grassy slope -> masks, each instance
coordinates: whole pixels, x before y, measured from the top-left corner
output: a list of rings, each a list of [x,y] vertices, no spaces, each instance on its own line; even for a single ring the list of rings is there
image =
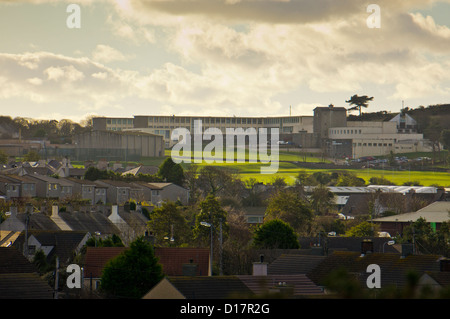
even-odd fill
[[[327,162],[309,153],[305,154],[292,152],[280,151],[279,158],[279,166],[276,174],[261,174],[260,170],[262,166],[269,166],[268,164],[256,163],[250,163],[247,161],[243,163],[218,163],[208,164],[204,162],[199,166],[208,165],[212,165],[232,168],[238,171],[242,179],[254,178],[264,183],[270,183],[276,177],[283,177],[289,185],[293,183],[298,172],[303,170],[310,174],[318,171],[329,172],[333,170],[307,169],[299,168],[294,162]],[[406,181],[418,181],[425,186],[433,185],[450,186],[450,174],[447,172],[433,172],[413,171],[405,170],[401,171],[397,170],[393,171],[388,170],[364,169],[348,169],[348,171],[354,172],[357,176],[363,178],[367,183],[371,177],[383,177],[393,182],[398,185],[402,185]],[[159,166],[165,158],[146,158],[141,161],[140,164]],[[187,168],[190,164],[186,163],[182,163],[182,167]],[[171,156],[170,150],[166,150],[166,156]],[[431,156],[428,152],[419,156]],[[346,168],[334,170],[338,172]],[[409,154],[413,157],[419,154]]]

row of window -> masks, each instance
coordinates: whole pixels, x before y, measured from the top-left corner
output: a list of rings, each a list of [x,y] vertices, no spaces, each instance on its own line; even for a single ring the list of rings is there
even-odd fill
[[[357,147],[355,146],[362,147],[360,146],[364,147],[368,146],[369,147],[392,147],[392,143],[353,143],[353,147]]]
[[[242,118],[238,117],[224,118],[208,118],[210,117],[202,118],[196,118],[174,117],[156,117],[148,117],[148,122],[151,127],[151,123],[179,123],[183,124],[186,123],[188,124],[196,120],[202,120],[202,123],[209,124],[269,124],[292,123],[300,123],[300,117],[276,118]]]
[[[362,134],[362,130],[360,129],[333,129],[331,130],[332,134]]]
[[[111,119],[107,119],[107,124],[112,125],[110,124],[117,125],[133,125],[133,119],[127,119],[113,118]]]

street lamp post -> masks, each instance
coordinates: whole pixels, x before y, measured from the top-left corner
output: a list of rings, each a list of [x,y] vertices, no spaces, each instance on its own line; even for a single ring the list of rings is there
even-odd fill
[[[210,246],[210,268],[209,272],[210,272],[209,276],[212,276],[213,270],[213,265],[212,267],[213,261],[213,227],[212,223],[204,222],[200,222],[200,225],[211,228],[210,229],[210,235],[211,239]]]

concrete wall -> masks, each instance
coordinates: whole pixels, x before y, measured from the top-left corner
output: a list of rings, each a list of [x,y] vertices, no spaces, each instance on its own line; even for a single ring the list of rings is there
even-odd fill
[[[77,159],[93,159],[106,158],[110,160],[137,160],[141,157],[158,157],[164,155],[164,142],[162,137],[154,135],[142,133],[130,132],[92,131],[73,136],[77,147]]]

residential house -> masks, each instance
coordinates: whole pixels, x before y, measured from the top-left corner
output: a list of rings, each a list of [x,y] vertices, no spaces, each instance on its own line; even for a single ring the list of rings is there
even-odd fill
[[[171,276],[207,276],[209,272],[209,249],[197,248],[164,247],[155,247],[155,256],[159,258],[159,263],[162,265],[164,274]]]
[[[400,214],[384,217],[373,219],[373,222],[380,225],[380,230],[385,232],[389,232],[391,235],[402,234],[405,227],[409,226],[412,222],[416,221],[420,218],[424,218],[428,223],[431,223],[432,227],[438,230],[442,223],[450,221],[450,201],[436,201],[425,207],[414,212]]]
[[[254,297],[254,293],[245,285],[245,283],[236,276],[197,276],[193,277],[189,276],[170,276],[164,278],[142,297],[142,299],[224,299],[249,298]]]
[[[96,204],[95,198],[96,192],[96,185],[94,182],[87,180],[69,177],[64,179],[66,180],[66,181],[72,184],[73,194],[76,195],[80,195],[81,199],[88,200],[90,204]]]
[[[106,185],[104,185],[94,182],[95,188],[94,200],[94,204],[106,204],[107,202],[107,196],[108,186]]]
[[[25,252],[25,256],[33,257],[37,251],[41,250],[47,258],[48,262],[50,262],[57,257],[59,258],[60,265],[66,265],[71,262],[74,256],[79,253],[81,249],[86,243],[90,236],[89,232],[83,231],[63,231],[59,230],[55,231],[39,230],[30,230],[26,233],[22,232],[12,245],[18,249]],[[29,237],[25,239],[25,233]]]
[[[419,278],[418,286],[423,288],[426,287],[431,289],[435,296],[441,292],[445,289],[448,292],[450,292],[450,269],[446,269],[445,267],[441,267],[441,271],[427,271]],[[441,260],[441,264],[449,264],[449,260],[446,259]]]
[[[30,178],[34,179],[36,182],[36,196],[43,198],[54,198],[61,199],[71,197],[73,194],[73,185],[65,180],[37,174],[27,175]]]
[[[22,212],[18,212],[16,206],[11,206],[10,209],[9,216],[0,225],[0,230],[4,231],[15,232],[22,232],[27,228],[27,224],[29,230],[60,230],[57,224],[46,214],[39,212],[32,212],[31,207],[27,207],[29,211]]]
[[[111,209],[111,213],[108,217],[108,220],[110,220],[120,232],[120,236],[122,240],[126,245],[130,243],[135,240],[138,236],[142,235],[147,230],[147,226],[148,218],[141,213],[136,211],[129,211],[125,210],[123,206],[120,207],[114,204]]]
[[[36,196],[36,181],[25,176],[13,175],[0,175],[0,190],[5,194],[5,198],[9,199],[28,198]]]
[[[98,236],[105,237],[116,235],[121,236],[121,231],[108,218],[106,214],[102,212],[92,211],[74,211],[70,212],[66,211],[58,211],[58,209],[53,209],[52,219],[55,221],[59,221],[60,226],[62,223],[61,229],[70,229],[74,231],[84,231],[88,232],[92,235],[99,234]]]
[[[31,198],[36,197],[36,182],[32,179],[27,176],[28,175],[20,176],[16,175],[11,178],[13,178],[20,181],[21,184],[20,189],[20,197],[23,198]]]
[[[151,166],[139,165],[139,166],[127,170],[122,173],[122,175],[126,175],[130,174],[136,176],[140,175],[138,174],[149,175],[156,175],[159,169],[157,166]]]
[[[14,179],[5,175],[0,175],[0,190],[4,195],[5,193],[5,198],[8,200],[20,198],[20,193],[21,183],[18,179]]]
[[[99,288],[102,272],[107,262],[116,257],[126,250],[126,247],[87,247],[85,257],[83,263],[84,272],[83,285],[84,288],[91,291],[95,290]]]
[[[439,271],[441,256],[435,255],[394,254],[388,253],[372,253],[362,254],[359,252],[354,252],[336,251],[321,262],[306,275],[317,285],[326,288],[326,281],[333,272],[340,269],[345,271],[359,282],[362,288],[367,288],[367,280],[371,272],[367,272],[367,267],[372,264],[379,265],[382,270],[381,280],[381,288],[386,288],[390,287],[397,288],[402,288],[406,286],[408,282],[407,274],[413,271],[420,277],[427,271]]]
[[[226,299],[258,298],[273,298],[277,297],[292,298],[319,296],[323,295],[323,291],[316,285],[304,274],[296,275],[267,275],[267,263],[262,261],[253,264],[253,275],[219,276],[167,276],[159,283],[152,288],[148,293],[143,296],[143,299]]]
[[[151,200],[152,204],[156,206],[161,206],[162,201],[169,200],[175,202],[179,200],[185,205],[189,202],[189,190],[185,188],[173,183],[145,182],[135,182],[132,184],[137,184],[142,186],[144,190],[144,197]]]
[[[40,277],[36,268],[31,262],[27,260],[21,252],[15,248],[11,247],[0,247],[0,299],[54,299],[53,290],[49,285],[49,284]]]
[[[339,251],[347,251],[363,253],[363,250],[380,253],[382,252],[389,253],[394,253],[401,254],[401,248],[399,244],[389,245],[389,243],[393,239],[389,237],[358,237],[324,236],[316,237],[299,237],[299,243],[301,248],[310,250],[308,254],[323,256],[330,255],[334,252]]]
[[[107,188],[106,193],[106,203],[121,205],[129,201],[130,199],[130,184],[122,181],[104,180],[98,180],[94,182],[97,185],[102,186]]]

